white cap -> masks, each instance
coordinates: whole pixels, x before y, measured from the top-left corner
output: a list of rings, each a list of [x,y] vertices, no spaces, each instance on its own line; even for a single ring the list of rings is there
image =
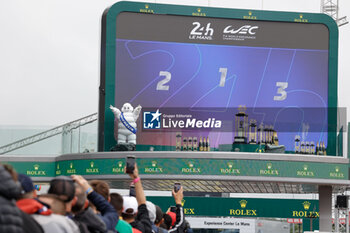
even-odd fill
[[[154,223],[156,218],[156,209],[155,205],[151,202],[150,201],[146,201],[147,211],[148,209],[149,217],[151,222]]]
[[[138,208],[138,204],[136,198],[131,196],[123,196],[123,213],[130,214],[134,214],[136,213]],[[127,211],[128,209],[132,209],[131,210]]]

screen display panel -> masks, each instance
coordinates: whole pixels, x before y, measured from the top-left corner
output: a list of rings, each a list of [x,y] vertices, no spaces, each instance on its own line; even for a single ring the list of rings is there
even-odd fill
[[[137,123],[137,149],[142,150],[156,149],[163,150],[174,150],[177,142],[176,138],[180,132],[182,139],[195,138],[198,144],[200,138],[210,139],[210,148],[220,151],[221,145],[231,145],[237,135],[237,114],[242,111],[248,116],[245,134],[249,143],[250,120],[255,121],[258,129],[272,128],[277,132],[279,144],[285,146],[286,151],[294,151],[296,135],[306,144],[321,142],[327,147],[329,122],[329,29],[325,24],[319,23],[304,24],[293,22],[288,22],[209,17],[197,17],[181,15],[149,14],[134,12],[120,12],[115,19],[116,30],[114,36],[114,66],[113,105],[121,109],[124,103],[130,103],[134,108],[139,105],[143,107]],[[196,121],[191,125],[193,118],[204,121],[210,119],[209,127],[196,127]],[[158,112],[162,114],[153,122],[156,126],[151,127],[150,120],[146,114]],[[117,140],[117,127],[114,127],[115,140]],[[183,128],[178,125],[181,120],[185,121]],[[220,120],[220,127],[213,127]]]

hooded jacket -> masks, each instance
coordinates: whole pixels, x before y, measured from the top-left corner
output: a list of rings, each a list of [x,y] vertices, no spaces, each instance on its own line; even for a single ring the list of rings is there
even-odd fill
[[[106,225],[102,219],[92,211],[92,210],[90,207],[80,213],[75,215],[73,219],[78,222],[85,224],[90,232],[93,233],[102,233],[107,231],[107,229]]]
[[[19,185],[14,181],[9,173],[5,169],[1,164],[0,166],[0,207],[1,205],[0,212],[0,232],[13,233],[23,233],[23,226],[22,213],[16,206],[13,200],[20,195],[21,189]]]

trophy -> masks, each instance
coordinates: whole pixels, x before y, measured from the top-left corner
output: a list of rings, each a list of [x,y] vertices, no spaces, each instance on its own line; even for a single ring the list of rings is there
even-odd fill
[[[272,144],[273,142],[273,127],[271,124],[268,129],[269,137],[269,144]]]
[[[177,132],[176,135],[176,151],[181,151],[181,145],[182,137],[182,133],[181,132]]]
[[[199,151],[203,151],[203,144],[202,137],[200,137],[199,144]]]
[[[197,137],[193,137],[193,151],[198,151],[198,142]]]
[[[206,137],[203,137],[203,151],[207,151],[207,148]]]
[[[322,143],[323,155],[327,155],[325,144],[323,141]]]
[[[258,141],[258,143],[261,144],[265,144],[264,135],[263,127],[263,123],[260,123],[259,127],[258,128],[258,138],[259,136]]]
[[[280,145],[279,144],[277,132],[274,130],[273,131],[272,144],[276,146]]]
[[[257,144],[257,127],[256,120],[252,119],[251,121],[250,119],[249,132],[249,144]]]
[[[298,135],[295,136],[295,140],[294,149],[296,154],[301,152],[300,143],[300,136]]]
[[[305,146],[305,152],[306,154],[310,154],[310,145],[308,141],[306,141]]]
[[[300,150],[301,154],[305,154],[305,142],[303,141],[301,141],[301,146]]]
[[[247,107],[240,105],[238,109],[240,111],[236,114],[235,115],[235,132],[234,143],[247,143],[247,132],[248,120],[248,116],[245,112]]]
[[[183,140],[183,151],[187,151],[187,137],[184,137]]]
[[[264,139],[265,144],[269,144],[270,143],[269,138],[269,131],[268,133],[269,129],[269,126],[267,125],[266,124],[263,130],[263,133],[264,137],[265,141]]]
[[[188,137],[188,141],[187,148],[188,146],[188,151],[192,151],[193,150],[192,137]]]
[[[310,154],[315,154],[315,145],[313,141],[311,141],[310,144]]]
[[[207,151],[210,151],[210,146],[209,137],[207,137],[206,148],[207,146]]]
[[[319,142],[317,142],[316,147],[316,155],[320,155],[320,146]]]

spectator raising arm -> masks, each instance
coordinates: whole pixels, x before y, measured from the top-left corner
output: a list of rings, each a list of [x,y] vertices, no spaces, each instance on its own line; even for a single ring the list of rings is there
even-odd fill
[[[130,223],[132,227],[137,229],[141,231],[143,233],[148,233],[152,232],[152,224],[150,220],[149,215],[146,204],[146,198],[144,194],[144,192],[136,163],[135,162],[135,167],[133,173],[129,174],[129,175],[133,181],[135,187],[136,199],[138,203],[138,211],[135,222]]]
[[[72,175],[72,179],[77,183],[82,186],[87,195],[88,200],[92,203],[101,214],[101,218],[105,223],[107,227],[107,231],[108,230],[114,231],[117,224],[119,218],[118,214],[114,208],[106,199],[96,192],[94,191],[90,185],[82,176],[78,175]]]
[[[176,191],[172,190],[172,194],[174,198],[174,200],[176,204],[176,219],[175,226],[167,232],[171,233],[174,232],[178,233],[182,233],[185,232],[186,227],[183,210],[182,204],[181,202],[183,198],[183,189],[182,187],[178,190],[180,191],[174,192]]]

